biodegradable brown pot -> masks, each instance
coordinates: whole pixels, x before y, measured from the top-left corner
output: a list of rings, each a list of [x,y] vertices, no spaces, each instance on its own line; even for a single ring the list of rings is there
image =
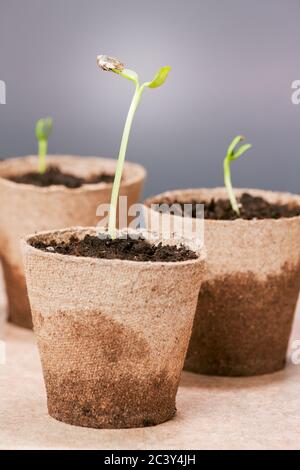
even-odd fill
[[[12,182],[4,178],[37,170],[37,156],[30,156],[5,160],[0,163],[0,254],[3,265],[8,301],[10,321],[20,326],[31,327],[32,323],[20,251],[20,239],[26,235],[36,231],[58,229],[74,225],[90,226],[95,225],[99,222],[100,218],[96,216],[96,209],[99,204],[110,202],[112,184],[103,183],[93,184],[86,184],[76,189],[71,189],[61,186],[40,187]],[[114,160],[95,157],[57,156],[49,156],[46,164],[58,166],[62,171],[83,177],[87,177],[102,172],[109,174],[114,174],[116,162]],[[138,202],[142,190],[146,172],[142,166],[126,162],[120,195],[128,195],[128,206]]]
[[[27,238],[22,245],[27,284],[47,392],[49,415],[70,424],[99,428],[117,428],[138,427],[158,424],[172,418],[175,412],[175,398],[191,331],[200,286],[205,266],[204,254],[200,252],[197,259],[183,262],[142,262],[99,259],[69,256],[44,252],[30,246],[32,240],[68,240],[73,233],[82,238],[88,233],[95,234],[95,229],[76,228],[38,234]]]
[[[239,376],[255,375],[274,372],[283,368],[285,364],[287,348],[300,287],[300,217],[278,219],[221,221],[213,220],[204,221],[205,244],[207,252],[207,276],[201,287],[192,335],[185,363],[185,370],[212,375]],[[171,203],[176,199],[183,202],[194,200],[208,201],[212,199],[227,198],[227,194],[223,188],[197,189],[168,192],[147,200],[146,206],[163,201]],[[284,193],[247,189],[236,190],[238,195],[244,192],[260,196],[271,202],[300,204],[300,196]],[[157,212],[153,218],[151,229],[157,228],[159,217]],[[154,212],[149,210],[148,217]]]

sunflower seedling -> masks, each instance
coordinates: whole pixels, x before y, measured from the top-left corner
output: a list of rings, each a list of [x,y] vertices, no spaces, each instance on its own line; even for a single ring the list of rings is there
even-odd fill
[[[121,76],[133,82],[135,86],[135,90],[125,124],[120,146],[112,192],[109,217],[108,228],[109,235],[112,239],[116,239],[116,223],[117,205],[122,175],[126,153],[132,122],[143,92],[146,87],[151,88],[156,88],[164,84],[171,68],[167,66],[162,67],[157,73],[152,81],[146,82],[140,84],[138,75],[136,72],[126,68],[120,61],[111,57],[104,55],[99,55],[97,58],[97,64],[102,70],[112,72]]]
[[[38,143],[39,170],[39,174],[44,174],[46,170],[46,157],[48,149],[48,139],[51,133],[53,125],[53,121],[51,117],[47,117],[37,121],[35,129],[35,132]]]
[[[244,144],[237,148],[238,144],[244,140],[246,140],[244,136],[238,135],[240,136],[235,137],[229,146],[227,152],[226,156],[223,163],[224,167],[224,181],[226,189],[228,194],[232,209],[240,216],[239,206],[236,199],[232,185],[231,178],[231,162],[238,159],[238,158],[253,146],[250,144]]]

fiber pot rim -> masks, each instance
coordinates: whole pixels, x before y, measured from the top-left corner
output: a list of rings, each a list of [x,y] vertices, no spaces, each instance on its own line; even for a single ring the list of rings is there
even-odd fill
[[[139,261],[116,259],[108,259],[67,255],[50,252],[48,253],[33,247],[30,243],[31,240],[41,237],[69,233],[76,233],[87,234],[96,233],[95,227],[81,227],[77,226],[58,230],[53,230],[41,231],[27,236],[21,239],[21,247],[23,252],[25,251],[37,254],[42,258],[48,258],[50,256],[57,261],[68,263],[82,264],[83,263],[89,264],[104,265],[112,264],[117,267],[121,265],[143,267],[151,267],[151,269],[159,269],[162,267],[180,267],[195,264],[202,264],[205,268],[206,260],[206,252],[205,248],[193,248],[193,240],[185,238],[182,238],[182,243],[184,246],[197,254],[197,258],[192,260],[167,262],[165,261]],[[97,232],[106,232],[108,231],[98,228]],[[117,230],[117,233],[124,233],[125,229],[121,230]],[[137,233],[137,230],[131,231]]]
[[[34,160],[37,163],[38,155],[26,155],[28,156],[23,156],[8,158],[0,160],[0,183],[14,189],[31,191],[39,193],[51,192],[52,193],[68,193],[73,192],[77,193],[112,188],[113,183],[102,182],[98,183],[86,183],[77,188],[69,188],[63,185],[53,185],[42,187],[30,184],[18,183],[12,181],[1,175],[4,166],[10,164],[14,165],[20,160],[25,163],[30,163]],[[58,166],[61,161],[77,160],[78,162],[84,159],[88,165],[88,163],[99,163],[108,164],[115,168],[117,163],[116,159],[94,156],[88,156],[65,154],[53,154],[47,156],[47,162],[57,164]],[[121,187],[126,189],[127,188],[141,180],[145,180],[147,173],[146,169],[141,164],[128,161],[125,164],[125,175],[124,179],[121,183]],[[133,170],[133,175],[128,170],[129,176],[126,175],[126,169],[129,170]]]
[[[195,193],[211,193],[213,194],[217,192],[223,193],[227,197],[226,189],[223,187],[200,187],[196,188],[181,189],[169,190],[147,198],[144,202],[144,204],[148,209],[153,210],[150,205],[159,199],[166,197],[173,197],[176,195],[187,195]],[[293,201],[300,207],[300,195],[288,192],[274,191],[255,188],[243,188],[239,187],[235,189],[235,193],[239,195],[246,192],[255,196],[255,195],[263,197],[268,201],[271,199],[275,200],[276,194],[278,197],[278,202],[281,203],[279,196],[286,200],[286,203]],[[286,223],[287,221],[300,220],[300,216],[294,216],[292,217],[283,217],[276,219],[267,218],[259,219],[252,219],[250,220],[239,218],[232,220],[205,219],[205,224],[222,224],[226,225],[233,224],[263,224],[270,223],[275,224]],[[175,218],[180,216],[171,214]]]

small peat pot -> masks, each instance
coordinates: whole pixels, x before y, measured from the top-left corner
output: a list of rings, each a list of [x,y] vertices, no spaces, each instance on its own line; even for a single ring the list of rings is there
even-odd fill
[[[105,202],[109,204],[116,165],[114,160],[92,157],[62,156],[47,156],[48,171],[41,176],[37,171],[37,156],[32,156],[8,159],[0,162],[0,255],[3,266],[8,301],[10,321],[17,325],[30,328],[32,323],[20,250],[20,239],[26,235],[38,231],[56,229],[79,224],[85,226],[96,225],[100,218],[96,216],[97,207]],[[146,173],[142,166],[128,162],[125,166],[120,194],[128,196],[128,206],[138,202],[142,189]]]
[[[47,393],[49,415],[56,419],[70,424],[96,428],[124,428],[156,425],[172,418],[175,412],[175,399],[193,322],[199,289],[205,268],[205,256],[203,251],[195,251],[190,241],[176,248],[164,240],[161,245],[143,240],[121,239],[118,230],[116,239],[96,237],[95,229],[76,228],[42,233],[27,237],[22,243],[22,247],[26,277],[35,331],[41,358]]]
[[[158,230],[161,215],[149,208],[153,204],[188,204],[205,203],[204,237],[207,254],[207,274],[200,291],[192,335],[185,362],[185,369],[194,372],[212,375],[235,376],[249,376],[274,372],[284,368],[288,344],[300,287],[300,196],[284,193],[247,189],[241,189],[236,191],[241,207],[239,216],[232,211],[224,188],[214,189],[199,189],[167,192],[149,199],[145,202],[149,228]],[[170,219],[178,219],[178,215],[169,215]]]

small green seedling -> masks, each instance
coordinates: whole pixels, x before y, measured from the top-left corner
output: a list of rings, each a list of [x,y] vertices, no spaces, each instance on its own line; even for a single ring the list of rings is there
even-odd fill
[[[246,140],[244,136],[238,135],[240,136],[235,137],[229,146],[227,152],[227,154],[224,160],[224,181],[225,185],[233,211],[240,215],[239,206],[236,199],[233,189],[231,181],[231,173],[230,166],[232,161],[236,160],[243,154],[253,146],[250,144],[245,144],[236,149],[237,145],[244,140]]]
[[[169,66],[162,67],[157,73],[152,81],[143,83],[140,86],[138,74],[134,71],[128,69],[118,60],[105,55],[99,55],[97,58],[97,64],[102,70],[116,73],[129,80],[135,84],[135,91],[126,120],[120,147],[117,165],[115,175],[112,193],[108,226],[108,232],[112,239],[116,239],[116,223],[117,205],[121,180],[126,153],[130,131],[134,116],[143,92],[146,87],[151,88],[156,88],[164,84],[170,70]]]
[[[39,174],[44,174],[46,170],[46,157],[48,149],[48,139],[51,133],[53,125],[53,120],[49,116],[48,118],[44,118],[37,121],[35,131],[38,142],[39,169]]]

